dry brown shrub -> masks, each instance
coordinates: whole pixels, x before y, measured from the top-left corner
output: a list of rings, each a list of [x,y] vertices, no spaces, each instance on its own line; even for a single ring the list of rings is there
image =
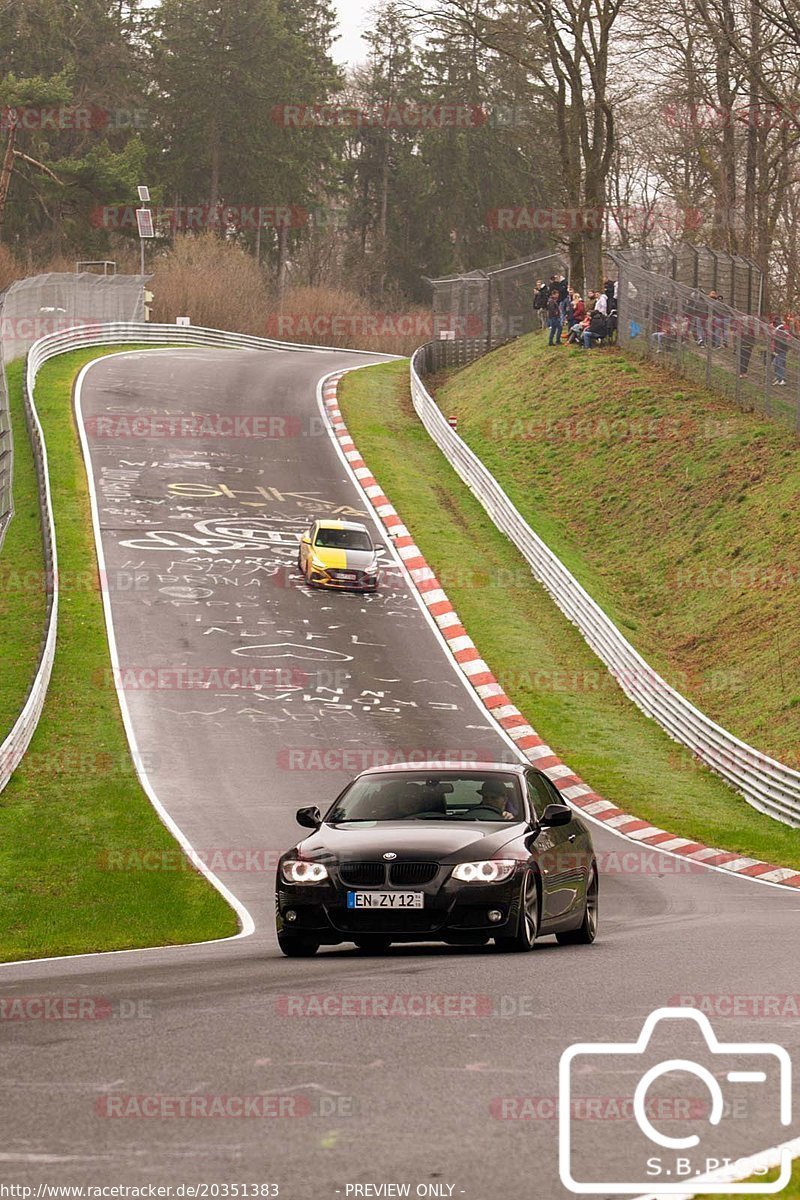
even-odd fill
[[[347,289],[330,286],[288,286],[280,304],[274,289],[249,253],[210,232],[200,236],[186,235],[177,237],[174,247],[160,256],[152,266],[154,295],[153,320],[173,324],[177,316],[189,316],[193,324],[300,343],[372,350],[384,353],[408,354],[431,337],[429,309],[393,303],[376,304]]]

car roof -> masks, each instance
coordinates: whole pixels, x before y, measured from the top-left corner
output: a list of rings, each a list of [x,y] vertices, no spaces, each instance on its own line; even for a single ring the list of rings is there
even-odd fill
[[[331,519],[317,519],[315,523],[319,528],[345,530],[355,530],[368,532],[367,526],[363,523]]]
[[[386,764],[369,768],[359,773],[358,777],[399,773],[438,771],[451,773],[455,770],[462,770],[482,774],[503,773],[521,775],[529,768],[529,764],[519,762],[507,763],[492,761],[482,762],[455,760],[451,761],[429,761]]]

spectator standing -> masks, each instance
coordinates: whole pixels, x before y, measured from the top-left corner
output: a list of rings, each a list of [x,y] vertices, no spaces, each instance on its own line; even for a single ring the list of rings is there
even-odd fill
[[[547,318],[548,288],[542,279],[536,281],[533,303],[533,307],[538,316],[540,327],[544,329]]]
[[[617,308],[617,282],[612,280],[605,280],[604,291],[607,301],[607,313],[613,313]]]
[[[574,323],[574,294],[572,288],[568,288],[566,303],[564,307],[564,311],[562,316],[562,320],[565,327],[568,328]]]
[[[721,297],[714,289],[708,292],[708,333],[712,348],[719,348],[723,340],[723,325],[721,316],[715,310],[715,306],[721,303]]]
[[[602,313],[604,317],[608,315],[608,298],[605,292],[600,292],[596,294],[596,299],[594,311]]]
[[[557,288],[551,291],[547,307],[547,313],[549,332],[549,338],[548,345],[560,345],[562,328],[560,293]]]
[[[566,308],[568,297],[568,283],[566,277],[555,274],[551,276],[550,288],[551,292],[556,289],[559,295],[561,321],[563,325],[566,315]]]
[[[699,291],[693,291],[687,305],[687,315],[689,319],[690,328],[694,331],[696,341],[698,346],[705,346],[705,321],[708,311],[707,305]]]
[[[788,351],[790,347],[790,336],[786,325],[780,316],[774,316],[772,320],[772,331],[771,340],[772,362],[774,373],[774,386],[785,386],[786,363]]]
[[[757,335],[757,323],[751,318],[743,318],[740,327],[739,372],[740,378],[744,378],[747,374]]]

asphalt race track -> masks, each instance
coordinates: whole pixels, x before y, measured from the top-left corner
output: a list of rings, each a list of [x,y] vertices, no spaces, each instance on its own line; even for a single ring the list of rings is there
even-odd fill
[[[92,365],[82,387],[82,409],[96,490],[121,685],[147,778],[160,803],[256,922],[252,936],[199,946],[37,962],[0,968],[0,996],[103,998],[104,1019],[2,1021],[1,1161],[6,1183],[119,1184],[278,1183],[284,1200],[378,1194],[352,1185],[407,1184],[417,1194],[554,1200],[570,1194],[558,1180],[556,1104],[559,1056],[575,1041],[635,1041],[648,1014],[679,996],[706,997],[722,1013],[737,996],[744,1014],[797,991],[798,895],[648,852],[600,827],[593,830],[601,868],[601,934],[594,947],[562,947],[546,938],[531,955],[499,955],[491,948],[394,947],[385,957],[365,957],[351,948],[324,950],[312,961],[287,961],[277,950],[272,919],[274,858],[297,838],[296,807],[330,801],[351,774],[383,752],[511,757],[513,752],[466,689],[389,549],[383,588],[373,597],[310,591],[296,572],[297,535],[314,515],[366,516],[365,504],[321,421],[315,390],[323,374],[365,361],[355,355],[176,350],[115,356]],[[629,1060],[613,1069],[597,1061],[577,1068],[575,1094],[599,1102],[575,1120],[576,1172],[600,1182],[642,1181],[640,1145],[622,1107],[642,1072]],[[778,1124],[777,1082],[771,1067],[765,1084],[722,1082],[729,1105],[718,1129],[708,1129],[706,1087],[692,1075],[662,1086],[659,1126],[670,1131],[669,1103],[690,1102],[705,1153],[736,1158],[797,1136]],[[778,1042],[797,1059],[799,1018],[779,1006],[770,1017],[716,1015],[713,1029],[726,1042]],[[188,1098],[245,1098],[272,1095],[267,1116],[185,1115]],[[708,1057],[684,1022],[662,1026],[658,1058]],[[235,414],[240,437],[183,437],[171,421]],[[413,996],[423,1015],[325,1015],[338,1006],[408,1009]]]

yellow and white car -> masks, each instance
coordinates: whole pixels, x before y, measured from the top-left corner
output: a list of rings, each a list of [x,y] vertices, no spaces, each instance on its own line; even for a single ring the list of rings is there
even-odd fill
[[[362,523],[320,518],[300,539],[298,567],[309,585],[338,589],[365,591],[376,591],[379,575],[379,554],[383,553],[383,548],[374,544],[367,526]]]

